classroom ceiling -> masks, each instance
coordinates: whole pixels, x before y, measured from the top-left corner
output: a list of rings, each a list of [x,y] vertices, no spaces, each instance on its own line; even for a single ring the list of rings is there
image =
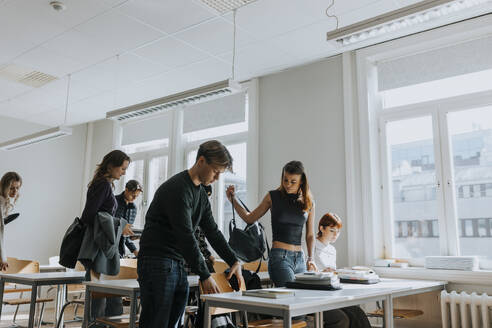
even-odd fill
[[[68,85],[68,75],[71,74],[67,122],[68,126],[104,118],[108,111],[164,96],[231,77],[233,38],[233,13],[221,15],[198,0],[61,0],[67,7],[62,11],[55,11],[49,4],[51,0],[0,0],[0,115],[52,126],[63,124]],[[332,44],[325,41],[325,34],[335,28],[335,20],[326,16],[325,11],[331,0],[259,0],[237,10],[237,26],[235,75],[238,80],[259,76],[339,53]],[[417,2],[413,0],[336,0],[330,12],[338,16],[341,27]],[[34,70],[34,76],[43,86],[33,86],[33,81],[13,82],[13,75]]]

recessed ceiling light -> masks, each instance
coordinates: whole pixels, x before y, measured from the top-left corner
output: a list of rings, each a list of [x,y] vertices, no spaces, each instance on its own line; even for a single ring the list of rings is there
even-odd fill
[[[63,3],[59,1],[52,1],[48,4],[50,4],[54,10],[58,11],[62,11],[66,9],[66,5]]]

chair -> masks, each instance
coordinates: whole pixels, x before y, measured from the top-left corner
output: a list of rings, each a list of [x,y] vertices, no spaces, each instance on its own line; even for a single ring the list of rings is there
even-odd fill
[[[248,327],[260,328],[272,328],[283,327],[283,320],[279,319],[266,319],[262,320],[259,320],[246,323]],[[221,293],[233,292],[233,289],[230,285],[224,273],[213,273],[212,276],[216,283]],[[236,310],[216,308],[210,308],[211,315],[216,314],[228,313]],[[305,321],[297,320],[292,320],[292,328],[302,328],[307,326],[307,323]],[[245,284],[244,279],[239,286],[241,291],[245,290]],[[202,290],[201,281],[200,283],[200,290]]]
[[[104,317],[100,317],[96,318],[93,324],[98,323],[112,327],[117,328],[122,328],[129,327],[129,315],[120,315],[118,316]],[[114,280],[133,279],[137,279],[138,275],[137,276],[136,259],[134,267],[120,266],[120,272],[115,276],[109,276],[105,275],[104,278],[106,280]],[[116,295],[97,293],[93,293],[93,297],[113,297]],[[139,324],[137,315],[136,326]],[[137,313],[138,315],[139,310],[137,307]]]
[[[229,265],[223,261],[220,260],[216,260],[213,265],[215,273],[222,273],[229,268]]]
[[[416,317],[424,314],[424,312],[420,310],[410,309],[393,309],[393,318],[396,319],[408,319]],[[384,309],[380,307],[379,302],[377,302],[377,309],[366,314],[368,318],[378,318],[383,319],[383,328],[384,326]]]
[[[256,262],[252,262],[244,263],[242,266],[243,269],[255,272],[258,268],[259,264],[260,265],[259,272],[267,272],[268,270],[268,266],[267,262],[263,261],[261,261],[261,266],[259,261],[254,261]]]
[[[19,298],[11,299],[6,299],[2,300],[2,304],[16,306],[12,323],[16,325],[16,318],[20,305],[30,304],[31,300],[30,298],[23,298],[23,292],[31,292],[32,288],[18,288],[18,284],[7,284],[4,286],[12,286],[12,287],[4,289],[4,294],[15,293],[20,293]],[[14,258],[8,258],[7,261],[8,263],[8,267],[5,273],[39,273],[39,262],[27,260],[21,260]],[[37,304],[41,303],[42,305],[41,310],[39,315],[38,326],[40,328],[44,312],[45,303],[53,301],[53,298],[37,298],[36,301]]]

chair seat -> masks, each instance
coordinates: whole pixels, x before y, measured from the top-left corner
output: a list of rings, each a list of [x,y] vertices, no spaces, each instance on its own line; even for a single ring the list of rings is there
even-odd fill
[[[255,328],[283,328],[283,320],[281,319],[263,319],[265,320],[261,320],[250,322],[248,322],[248,327]],[[307,326],[307,324],[305,321],[297,320],[293,320],[292,323],[292,328],[303,328]]]
[[[408,309],[394,309],[393,312],[393,317],[396,319],[406,319],[416,317],[422,315],[423,315],[424,312],[420,310]],[[376,310],[368,313],[368,316],[375,317],[384,317],[384,310],[382,309],[378,309]]]
[[[4,290],[4,294],[11,293],[29,292],[31,292],[31,288],[7,288],[5,289]]]
[[[129,315],[119,315],[121,316],[116,316],[106,317],[96,318],[97,322],[117,328],[124,328],[129,327],[129,323],[130,319],[129,320]],[[135,323],[137,327],[139,326],[138,317],[137,315],[136,323]]]
[[[17,299],[11,299],[3,300],[3,304],[10,305],[19,305],[30,304],[31,299],[29,298],[19,298]],[[44,303],[53,301],[53,298],[38,298],[37,300],[36,298],[36,303]]]

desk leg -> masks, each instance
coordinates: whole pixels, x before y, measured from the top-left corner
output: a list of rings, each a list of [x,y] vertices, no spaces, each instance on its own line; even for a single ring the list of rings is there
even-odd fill
[[[58,292],[57,297],[56,311],[58,314],[55,318],[55,322],[58,318],[58,315],[62,314],[61,315],[60,319],[59,317],[59,322],[58,326],[62,328],[64,327],[64,318],[63,307],[65,303],[67,300],[67,286],[65,283],[61,288],[61,290],[58,285],[59,290],[59,294]]]
[[[31,289],[31,295],[30,308],[29,315],[28,328],[32,328],[34,327],[34,323],[36,308],[37,290],[38,290],[37,286],[33,285]]]
[[[315,314],[315,323],[314,323],[316,328],[323,328],[323,312],[318,312],[316,313]]]
[[[86,286],[85,296],[84,309],[84,317],[82,326],[83,328],[87,328],[89,324],[90,317],[91,311],[91,305],[92,297],[91,292],[89,286]]]
[[[2,310],[3,304],[3,298],[5,282],[4,283],[3,279],[0,279],[0,304],[1,302],[0,307],[0,319],[1,317]]]
[[[211,328],[211,318],[210,309],[209,305],[207,301],[205,301],[204,304],[204,318],[203,316],[204,322],[204,328]]]
[[[289,311],[284,311],[283,320],[283,327],[286,328],[292,328],[292,319]]]
[[[392,328],[394,327],[393,314],[393,300],[391,295],[388,295],[384,301],[383,300],[384,314],[384,320],[385,328]]]
[[[130,323],[129,327],[131,328],[135,328],[136,326],[136,319],[137,303],[137,299],[136,294],[137,293],[133,292],[130,299]]]

